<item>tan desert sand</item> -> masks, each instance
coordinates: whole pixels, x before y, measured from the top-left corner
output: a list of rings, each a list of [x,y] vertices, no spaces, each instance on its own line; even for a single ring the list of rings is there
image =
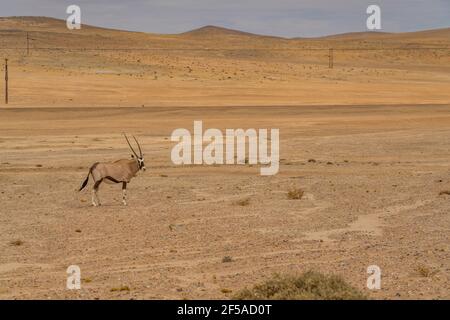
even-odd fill
[[[239,289],[262,281],[274,273],[292,273],[313,270],[342,275],[345,280],[375,299],[450,299],[450,168],[450,29],[397,34],[349,34],[312,39],[287,39],[254,35],[211,26],[174,36],[120,31],[85,26],[79,31],[67,31],[64,21],[46,18],[17,17],[0,19],[0,58],[9,58],[9,105],[3,105],[3,91],[0,97],[0,299],[18,299],[156,299],[228,298]],[[175,166],[170,159],[172,130],[179,128],[192,129],[194,120],[202,120],[205,128],[280,128],[280,172],[274,176],[260,176],[258,165],[203,165]],[[122,205],[119,185],[102,185],[100,191],[103,207],[90,207],[90,190],[77,191],[93,162],[128,158],[130,153],[121,132],[137,135],[144,149],[147,171],[134,178],[128,188],[128,207]],[[82,290],[66,290],[67,266],[80,265],[82,276]],[[378,265],[382,271],[382,290],[367,290],[367,266]],[[300,201],[287,198],[290,188],[301,188],[305,193]],[[334,67],[329,69],[328,49],[333,48]],[[32,49],[27,55],[26,32]],[[228,255],[232,262],[221,262]]]

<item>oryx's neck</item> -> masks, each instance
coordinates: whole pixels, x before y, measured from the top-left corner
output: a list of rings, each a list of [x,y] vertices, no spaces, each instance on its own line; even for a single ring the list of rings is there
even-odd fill
[[[137,159],[132,159],[134,160],[130,160],[129,164],[130,168],[133,173],[137,173],[139,170],[139,165]]]

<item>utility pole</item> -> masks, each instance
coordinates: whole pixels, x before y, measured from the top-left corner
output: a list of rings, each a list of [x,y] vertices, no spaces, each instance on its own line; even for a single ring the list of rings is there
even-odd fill
[[[5,104],[8,104],[8,59],[5,59]]]
[[[29,56],[29,32],[26,33],[27,39],[26,37],[27,45],[27,56]]]
[[[329,68],[332,69],[333,67],[334,62],[333,59],[334,58],[333,55],[333,50],[331,47],[329,50]]]

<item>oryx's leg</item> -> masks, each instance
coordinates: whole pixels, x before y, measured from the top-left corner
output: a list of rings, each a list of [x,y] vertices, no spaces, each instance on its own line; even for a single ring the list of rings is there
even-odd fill
[[[126,198],[126,192],[127,182],[122,182],[122,201],[125,206],[127,205]]]
[[[94,207],[97,206],[96,201],[96,192],[93,188],[92,191],[92,204]]]
[[[102,180],[96,181],[93,188],[92,195],[92,202],[93,206],[100,206],[101,204],[98,195],[98,191],[99,187],[103,180],[102,178]]]

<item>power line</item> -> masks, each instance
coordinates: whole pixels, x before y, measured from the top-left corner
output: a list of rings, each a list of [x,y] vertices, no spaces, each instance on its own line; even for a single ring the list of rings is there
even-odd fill
[[[35,47],[31,48],[27,47],[1,47],[0,50],[26,50],[30,50],[53,51],[65,51],[69,52],[80,51],[329,51],[331,48],[75,48],[53,47]],[[450,47],[423,47],[397,48],[333,48],[333,51],[401,51],[424,50],[450,50]]]

